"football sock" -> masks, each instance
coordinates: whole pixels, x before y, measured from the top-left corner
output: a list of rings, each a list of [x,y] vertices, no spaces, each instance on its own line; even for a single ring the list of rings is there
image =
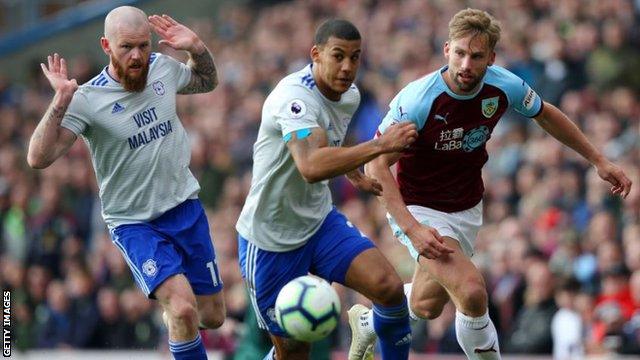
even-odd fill
[[[408,308],[406,300],[403,296],[403,303],[393,306],[384,306],[377,304],[373,304],[373,322],[375,331],[379,339],[380,349],[383,360],[395,359],[408,359],[411,341],[411,330],[409,324]]]
[[[412,283],[405,283],[404,286],[404,292],[409,304],[407,307],[408,308],[410,320],[414,321],[418,321],[419,317],[415,314],[411,308],[410,303],[412,287]]]
[[[494,325],[489,317],[488,312],[479,317],[470,317],[456,310],[455,326],[456,334],[458,342],[466,354],[468,359],[487,360],[494,360],[501,359],[497,333]]]
[[[265,357],[264,356],[263,360],[275,360],[275,347],[272,347]]]
[[[169,348],[175,360],[206,360],[207,358],[206,352],[199,333],[197,333],[196,338],[192,340],[179,342],[169,341]]]

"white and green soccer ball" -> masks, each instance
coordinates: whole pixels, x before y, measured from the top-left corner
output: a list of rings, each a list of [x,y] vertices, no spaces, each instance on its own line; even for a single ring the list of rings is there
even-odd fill
[[[276,300],[275,309],[276,320],[281,328],[294,339],[307,342],[312,342],[322,339],[331,333],[338,324],[340,312],[340,301],[336,292],[327,281],[313,276],[301,276],[291,281],[282,288]]]

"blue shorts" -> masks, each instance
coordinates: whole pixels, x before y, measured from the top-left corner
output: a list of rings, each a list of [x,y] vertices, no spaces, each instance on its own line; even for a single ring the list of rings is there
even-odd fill
[[[300,248],[285,252],[272,252],[259,249],[253,243],[249,242],[241,236],[238,237],[239,263],[242,275],[248,288],[252,305],[256,313],[259,327],[277,336],[289,337],[276,322],[274,306],[279,291],[292,279],[311,273],[331,282],[344,283],[347,271],[354,258],[365,250],[373,248],[374,244],[349,222],[346,218],[334,208],[327,216],[318,231]]]
[[[113,243],[119,248],[130,268],[137,284],[148,297],[154,298],[153,292],[165,280],[174,274],[185,274],[193,290],[196,295],[209,295],[221,291],[223,286],[215,259],[215,253],[209,231],[209,225],[204,211],[198,199],[190,199],[171,209],[152,221],[118,226],[110,231]]]

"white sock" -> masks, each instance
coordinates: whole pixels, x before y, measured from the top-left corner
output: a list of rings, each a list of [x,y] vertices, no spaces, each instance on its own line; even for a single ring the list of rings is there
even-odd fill
[[[497,332],[494,325],[488,315],[488,310],[483,316],[477,317],[470,317],[456,310],[455,326],[456,334],[458,342],[466,354],[468,359],[477,360],[497,360],[501,359],[498,341]]]
[[[373,311],[374,310],[370,309],[366,312],[361,314],[359,318],[359,325],[362,332],[364,334],[368,337],[375,337],[376,335],[374,327],[373,318]]]
[[[408,308],[409,312],[409,316],[410,320],[415,322],[419,320],[419,317],[415,314],[411,308],[410,297],[412,289],[412,283],[405,283],[404,286],[404,292],[407,299]]]

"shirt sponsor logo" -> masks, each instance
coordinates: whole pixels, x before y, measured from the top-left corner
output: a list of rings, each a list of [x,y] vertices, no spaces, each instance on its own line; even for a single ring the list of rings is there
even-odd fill
[[[464,135],[464,129],[460,127],[452,130],[441,130],[439,140],[435,143],[434,148],[436,150],[445,151],[458,150],[462,148],[462,141],[459,139],[462,139]]]
[[[471,152],[477,148],[481,147],[488,140],[490,132],[486,126],[480,126],[480,127],[473,129],[467,133],[464,137],[462,141],[462,147],[465,152]]]
[[[493,98],[489,98],[483,99],[481,103],[482,113],[486,118],[491,118],[496,112],[498,108],[499,98],[500,97],[491,97]]]

